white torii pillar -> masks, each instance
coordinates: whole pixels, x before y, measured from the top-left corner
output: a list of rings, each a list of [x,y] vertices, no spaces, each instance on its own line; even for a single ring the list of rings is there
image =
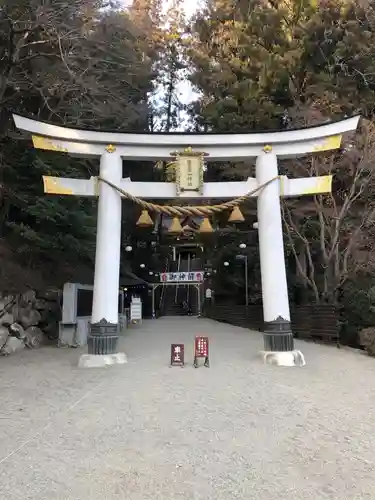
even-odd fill
[[[279,180],[266,186],[258,196],[257,211],[262,290],[264,327],[264,346],[265,350],[264,357],[265,361],[274,359],[277,364],[290,365],[298,364],[303,366],[305,362],[303,355],[298,351],[294,351],[294,342],[291,325],[283,236],[281,208],[280,203],[280,189]],[[277,155],[267,148],[256,160],[256,177],[260,186],[278,175]]]
[[[80,365],[85,366],[95,366],[105,364],[120,364],[126,362],[125,354],[116,352],[119,334],[118,307],[120,262],[121,252],[121,234],[122,202],[120,193],[102,181],[98,187],[99,193],[96,242],[95,267],[92,313],[90,333],[88,337],[88,355],[81,356]],[[110,150],[102,154],[100,161],[100,176],[116,185],[120,184],[122,177],[122,160],[121,156]]]
[[[113,133],[72,129],[49,124],[14,115],[15,124],[20,129],[32,133],[35,148],[62,152],[77,155],[100,157],[100,176],[129,193],[140,198],[167,199],[225,199],[239,197],[260,186],[278,175],[277,158],[296,157],[316,152],[340,148],[342,133],[355,130],[360,117],[355,117],[310,128],[277,132],[246,134],[144,134]],[[252,196],[258,197],[258,225],[261,267],[264,322],[264,362],[287,366],[306,364],[302,353],[294,350],[293,335],[291,329],[280,203],[280,196],[294,196],[309,195],[331,192],[332,177],[328,176],[292,179],[282,176]],[[51,194],[86,196],[99,196],[93,306],[91,328],[88,343],[88,353],[81,361],[84,366],[101,366],[105,364],[122,363],[126,361],[125,354],[117,352],[118,328],[118,304],[121,226],[121,196],[117,190],[93,177],[88,180],[43,176],[45,192]],[[171,153],[188,147],[207,153],[207,161],[237,160],[241,161],[256,157],[256,178],[248,178],[245,182],[205,183],[201,192],[184,191],[178,194],[174,183],[162,183],[135,182],[122,178],[122,159],[156,160],[170,160]]]

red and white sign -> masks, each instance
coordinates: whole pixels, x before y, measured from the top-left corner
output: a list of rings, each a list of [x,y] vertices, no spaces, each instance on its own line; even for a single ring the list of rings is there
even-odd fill
[[[204,357],[207,358],[208,356],[209,346],[209,342],[208,337],[198,336],[196,337],[195,338],[195,356],[196,358],[200,357]]]
[[[194,361],[193,366],[198,369],[198,359],[201,358],[205,358],[204,365],[205,367],[209,368],[210,365],[209,360],[209,341],[208,337],[201,336],[197,336],[196,338],[195,336],[195,344]]]
[[[195,271],[193,272],[172,272],[160,273],[160,281],[165,283],[182,282],[202,282],[204,279],[204,271]]]

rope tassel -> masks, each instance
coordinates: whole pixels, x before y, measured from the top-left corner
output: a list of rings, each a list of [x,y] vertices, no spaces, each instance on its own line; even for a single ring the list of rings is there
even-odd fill
[[[200,226],[199,231],[201,233],[212,233],[213,231],[212,225],[211,224],[208,218],[205,217],[202,222]]]
[[[178,217],[174,217],[171,224],[170,228],[168,229],[168,233],[175,234],[180,234],[182,231],[182,227],[180,221]]]
[[[237,205],[236,207],[234,207],[229,217],[228,222],[237,223],[243,222],[245,219],[241,211]]]
[[[136,224],[137,226],[142,227],[148,227],[153,226],[154,223],[147,210],[142,210],[141,214]]]

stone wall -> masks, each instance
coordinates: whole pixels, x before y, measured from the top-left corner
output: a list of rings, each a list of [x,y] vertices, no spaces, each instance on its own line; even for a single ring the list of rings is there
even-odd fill
[[[60,299],[60,294],[58,290],[48,290],[44,292],[37,292],[30,290],[20,295],[5,295],[0,293],[0,355],[8,355],[24,348],[35,349],[48,342],[57,340],[59,329],[59,320],[61,316]]]

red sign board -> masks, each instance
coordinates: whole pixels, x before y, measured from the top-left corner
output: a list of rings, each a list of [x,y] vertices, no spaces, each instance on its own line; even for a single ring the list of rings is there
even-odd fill
[[[195,336],[195,357],[208,357],[209,346],[209,342],[208,337],[197,336],[196,338]]]
[[[184,344],[171,344],[171,366],[184,366]]]
[[[208,337],[198,336],[196,337],[195,338],[195,344],[194,363],[194,367],[198,368],[198,358],[205,358],[204,366],[209,367],[209,341]]]

